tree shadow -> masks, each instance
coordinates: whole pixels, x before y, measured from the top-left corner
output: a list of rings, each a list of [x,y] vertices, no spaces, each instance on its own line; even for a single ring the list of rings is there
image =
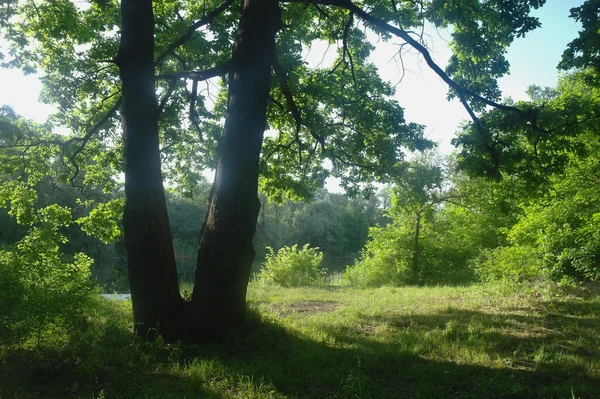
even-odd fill
[[[600,381],[587,375],[581,364],[561,360],[561,355],[574,353],[566,345],[579,334],[568,317],[552,320],[553,325],[563,323],[569,327],[565,332],[555,332],[545,325],[544,317],[509,314],[500,315],[451,309],[445,313],[430,315],[362,317],[364,322],[394,330],[388,335],[391,339],[382,339],[381,331],[362,330],[359,324],[355,328],[319,327],[320,340],[308,339],[299,332],[284,328],[276,322],[255,321],[251,335],[227,347],[188,347],[182,363],[199,358],[218,358],[230,374],[241,376],[266,383],[272,390],[285,397],[312,398],[532,398],[572,398],[600,398]],[[482,353],[491,358],[517,359],[502,366],[483,366],[443,360],[429,355],[428,346],[435,345],[460,345],[468,352]],[[598,360],[598,350],[580,355]],[[398,334],[400,329],[409,330],[408,334]],[[586,332],[582,338],[594,338]],[[518,334],[520,330],[534,332]]]
[[[132,337],[130,328],[121,326],[106,328],[95,338],[94,345],[73,352],[64,369],[52,372],[31,361],[19,370],[3,370],[4,379],[19,378],[12,385],[29,385],[19,397],[128,398],[218,398],[240,397],[275,398],[600,398],[600,380],[590,376],[580,362],[572,361],[571,357],[598,362],[600,351],[588,342],[598,342],[599,319],[590,319],[600,311],[598,303],[580,307],[558,300],[547,312],[526,313],[526,309],[512,309],[507,313],[499,314],[449,308],[440,313],[421,315],[358,315],[359,323],[353,326],[315,323],[309,337],[275,318],[265,318],[253,310],[251,317],[251,333],[228,344],[185,345],[141,342]],[[586,343],[584,352],[577,353],[576,343]],[[13,397],[12,393],[0,389],[0,396]],[[483,361],[478,356],[490,359],[489,366]],[[453,360],[452,352],[463,354]],[[445,347],[449,352],[442,356]]]

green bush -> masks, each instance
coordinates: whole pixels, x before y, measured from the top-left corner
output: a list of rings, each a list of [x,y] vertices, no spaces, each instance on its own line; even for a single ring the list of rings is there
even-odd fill
[[[66,332],[79,323],[83,309],[96,293],[94,286],[90,279],[90,267],[93,262],[91,258],[83,254],[75,254],[71,260],[66,260],[60,251],[60,245],[65,243],[66,239],[59,231],[59,226],[67,226],[70,222],[70,210],[53,205],[37,211],[36,216],[40,222],[37,226],[31,227],[29,233],[13,247],[0,250],[0,328],[0,340],[7,344],[17,344],[33,337],[39,346],[45,334],[56,330]]]
[[[347,266],[342,279],[343,284],[364,288],[369,287],[377,287],[385,285],[392,285],[396,286],[405,284],[412,278],[409,264],[411,257],[411,234],[403,223],[397,221],[385,227],[372,227],[369,234],[371,239],[363,250],[359,259],[355,260],[355,265]]]
[[[371,287],[378,287],[386,285],[390,285],[397,286],[405,284],[410,278],[410,269],[406,261],[407,257],[397,256],[400,249],[396,248],[392,253],[380,253],[375,256],[370,256],[363,254],[362,258],[356,261],[355,264],[347,267],[342,278],[342,284],[364,288]]]
[[[316,248],[309,248],[307,243],[299,250],[297,245],[290,247],[282,247],[276,254],[271,247],[267,247],[268,252],[265,263],[258,274],[257,280],[261,282],[276,284],[286,287],[308,286],[313,285],[324,285],[326,270],[319,267],[324,255]]]
[[[508,246],[482,250],[479,256],[472,261],[473,266],[476,274],[481,281],[487,283],[497,282],[510,283],[520,283],[539,279],[544,277],[542,259],[535,248],[526,246]]]

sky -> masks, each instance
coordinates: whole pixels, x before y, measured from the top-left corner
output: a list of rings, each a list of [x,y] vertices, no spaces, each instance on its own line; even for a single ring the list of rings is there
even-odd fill
[[[389,43],[378,43],[372,55],[372,60],[378,68],[383,78],[395,84],[397,92],[395,97],[405,109],[405,119],[409,122],[416,122],[426,126],[425,133],[428,138],[438,143],[440,152],[448,154],[453,150],[450,142],[461,121],[468,119],[468,115],[458,100],[446,101],[447,87],[441,80],[414,51],[403,57],[406,72],[401,82],[402,69],[393,57],[397,50],[399,40],[392,39]],[[519,100],[527,99],[525,92],[530,84],[553,87],[557,84],[558,73],[556,67],[567,44],[577,36],[580,25],[568,16],[570,8],[581,5],[584,0],[547,0],[546,5],[532,14],[540,18],[542,27],[515,41],[508,50],[507,58],[511,65],[510,74],[500,79],[499,84],[504,96]],[[17,113],[43,123],[54,108],[50,105],[38,103],[41,84],[35,76],[24,76],[19,70],[0,70],[0,105],[9,104]],[[451,54],[447,44],[450,37],[449,32],[430,29],[426,41],[437,64],[443,67]],[[312,63],[319,62],[326,47],[321,44],[316,44],[307,56],[307,62]],[[339,191],[332,179],[326,187],[331,191]]]

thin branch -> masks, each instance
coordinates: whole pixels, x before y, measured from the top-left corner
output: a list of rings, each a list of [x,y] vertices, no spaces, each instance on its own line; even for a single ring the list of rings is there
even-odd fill
[[[229,71],[230,63],[229,61],[205,70],[201,71],[182,71],[173,73],[156,75],[155,80],[161,80],[187,79],[197,81],[204,81],[216,77],[225,75]]]
[[[317,9],[321,17],[326,18],[330,17],[329,16],[320,6],[317,1],[311,0],[304,0],[303,2],[307,3],[305,9],[312,5]]]
[[[66,144],[69,144],[69,142],[79,141],[81,142],[77,149],[73,152],[69,158],[70,163],[74,163],[75,158],[85,147],[93,135],[95,135],[103,126],[116,112],[120,108],[122,101],[122,96],[120,96],[115,103],[97,123],[92,126],[85,136],[81,137],[73,138],[67,141]]]
[[[304,183],[308,178],[308,170],[311,158],[313,157],[317,150],[319,145],[319,142],[315,140],[315,143],[312,149],[309,153],[306,159],[305,165],[304,166],[304,170],[302,174],[303,177],[302,180]]]
[[[197,96],[197,92],[198,80],[194,80],[192,86],[192,90],[190,99],[189,116],[190,121],[197,131],[199,138],[200,142],[203,142],[202,130],[200,129],[199,122],[199,117],[197,111],[196,112],[195,107]]]
[[[318,11],[321,16],[325,18],[328,18],[329,16],[329,14],[320,7],[317,3],[313,1],[312,4]]]
[[[283,93],[289,108],[295,120],[296,124],[296,140],[299,141],[299,134],[301,127],[302,123],[302,119],[301,114],[295,102],[290,88],[287,80],[287,76],[280,63],[278,59],[275,58],[273,62],[273,67],[278,78],[279,79],[280,87]]]
[[[155,64],[159,64],[161,62],[167,57],[172,54],[175,50],[190,40],[197,29],[210,23],[218,16],[233,4],[235,0],[225,0],[214,9],[199,20],[190,26],[187,31],[176,40],[168,46],[166,50],[156,58]]]
[[[269,100],[275,104],[281,111],[285,110],[285,108],[282,103],[281,103],[273,97],[274,96],[269,95]]]
[[[167,91],[161,100],[158,109],[159,115],[162,114],[167,102],[173,93],[177,85],[177,81],[176,80],[172,80],[169,84]]]
[[[464,98],[469,97],[477,101],[501,110],[514,112],[528,119],[530,118],[531,114],[516,107],[501,104],[483,97],[480,95],[466,88],[462,87],[449,77],[443,69],[438,66],[432,58],[427,48],[412,37],[408,32],[401,28],[393,26],[383,20],[371,15],[350,1],[346,0],[315,0],[320,4],[337,6],[346,9],[359,16],[365,21],[378,28],[393,34],[403,39],[419,52],[424,58],[429,67],[449,86],[456,91],[460,98]],[[295,2],[303,0],[281,0],[284,2]]]
[[[344,28],[343,39],[343,58],[345,63],[345,55],[348,54],[349,62],[350,64],[353,81],[356,85],[356,79],[353,58],[347,43],[348,34],[353,22],[353,12],[350,12],[348,20]]]

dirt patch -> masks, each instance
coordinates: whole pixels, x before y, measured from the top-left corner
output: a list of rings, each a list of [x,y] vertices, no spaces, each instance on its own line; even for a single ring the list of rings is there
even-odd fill
[[[337,302],[329,301],[303,301],[299,302],[280,304],[281,303],[271,304],[271,308],[279,313],[280,316],[285,317],[294,314],[300,314],[309,316],[314,314],[330,312],[338,308],[341,304]]]
[[[362,324],[354,327],[354,330],[359,333],[365,335],[375,335],[377,331],[377,325],[367,324]]]

